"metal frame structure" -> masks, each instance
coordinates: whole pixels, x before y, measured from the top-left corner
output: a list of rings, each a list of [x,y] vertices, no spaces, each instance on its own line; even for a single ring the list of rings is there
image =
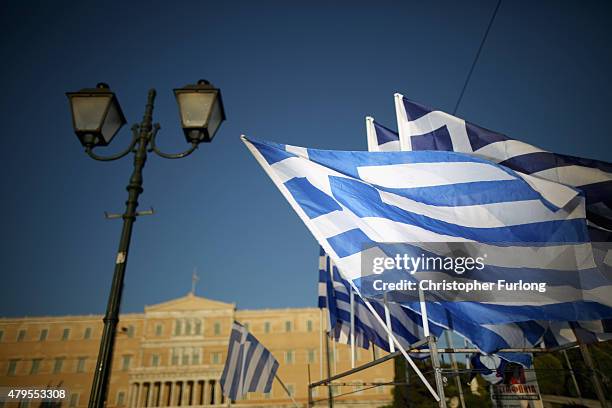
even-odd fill
[[[331,387],[337,385],[349,385],[346,383],[333,383],[334,381],[348,376],[402,356],[403,354],[402,350],[398,350],[376,359],[343,372],[331,375],[328,367],[328,377],[311,383],[309,379],[308,390],[308,407],[314,407],[315,402],[325,401],[325,399],[313,401],[312,390],[317,387],[324,386],[328,387],[330,395],[328,399],[329,407],[333,407],[333,396],[331,392]],[[566,350],[579,347],[582,354],[584,348],[590,357],[587,345],[577,341],[566,344],[562,346],[547,348],[509,348],[497,350],[498,352],[515,353],[552,353],[561,351],[565,353]],[[593,379],[598,399],[603,408],[607,408],[608,406],[602,386],[594,366],[592,358],[587,358],[583,353],[583,358],[588,369]],[[436,344],[436,337],[431,335],[412,344],[405,351],[408,353],[432,354],[430,349],[421,349],[420,347],[426,344]],[[441,348],[436,347],[436,354],[454,354],[458,353],[463,354],[480,352],[479,349],[472,347],[457,348],[453,347]],[[460,371],[453,368],[447,370],[437,368],[432,364],[435,373],[449,372],[456,373]],[[363,385],[371,385],[374,387],[382,385],[403,385],[406,383],[392,383],[369,383]],[[577,390],[579,394],[579,391],[574,375],[574,371],[570,364],[569,370]],[[443,405],[439,402],[440,406],[446,406],[445,401]]]

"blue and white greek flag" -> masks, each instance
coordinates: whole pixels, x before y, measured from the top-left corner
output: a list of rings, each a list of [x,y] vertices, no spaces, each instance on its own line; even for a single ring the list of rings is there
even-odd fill
[[[234,321],[230,337],[226,362],[220,381],[220,384],[224,395],[232,400],[244,399],[248,392],[270,392],[279,364],[272,354],[243,326]]]
[[[450,151],[473,154],[525,174],[575,187],[583,191],[586,198],[586,207],[589,223],[603,231],[594,240],[610,239],[607,232],[612,231],[612,164],[605,162],[549,152],[523,142],[486,129],[441,111],[431,109],[409,100],[397,93],[395,99],[398,127],[402,149],[411,151],[432,150]]]
[[[343,278],[331,259],[321,248],[319,272],[319,308],[327,308],[331,329],[331,333],[335,340],[344,344],[349,344],[350,332],[350,284]],[[355,293],[354,300],[354,319],[356,346],[368,349],[371,343],[386,351],[390,351],[389,339],[387,333],[380,323],[372,314],[359,295]],[[387,304],[389,312],[392,331],[403,348],[408,348],[412,344],[424,338],[421,315],[394,303]],[[371,304],[382,320],[385,321],[385,312],[383,302],[372,299]],[[442,334],[443,328],[434,324],[430,324],[430,332],[437,336]]]
[[[334,262],[346,280],[358,286],[362,271],[362,255],[382,253],[380,248],[384,243],[475,242],[485,244],[491,254],[487,264],[494,279],[502,278],[512,283],[525,274],[548,284],[548,293],[534,292],[519,304],[493,298],[482,301],[445,302],[444,309],[457,316],[465,316],[477,324],[495,324],[534,320],[592,320],[612,317],[612,301],[608,295],[612,285],[598,270],[590,250],[590,242],[586,227],[584,199],[578,190],[560,184],[518,173],[510,169],[472,155],[441,151],[388,152],[326,151],[244,139],[244,142]],[[572,286],[576,276],[580,276],[582,287]],[[562,301],[551,294],[564,293]],[[478,280],[491,279],[485,273]],[[536,246],[537,256],[532,256]],[[568,253],[573,261],[568,263]]]
[[[563,345],[579,341],[586,344],[612,340],[612,319],[572,322],[563,322],[557,321],[553,322],[549,322],[547,329],[543,335],[543,339],[544,345],[548,348],[563,346]]]
[[[400,151],[400,143],[399,134],[375,121],[373,117],[366,117],[366,130],[368,146],[368,151],[378,152],[379,151]]]
[[[531,323],[512,323],[499,325],[479,326],[469,321],[455,317],[436,304],[428,303],[428,309],[434,317],[446,324],[437,324],[429,317],[429,331],[437,337],[441,336],[444,329],[448,329],[467,339],[482,351],[489,354],[505,348],[534,348],[541,340],[546,330],[544,326]],[[331,326],[331,333],[335,340],[344,344],[349,344],[350,328],[350,308],[349,297],[350,285],[340,274],[329,257],[321,248],[319,270],[319,307],[327,309]],[[360,297],[355,295],[355,323],[356,345],[368,349],[371,342],[386,351],[390,351],[387,333],[373,316]],[[393,333],[404,348],[423,338],[422,319],[420,314],[394,303],[388,303],[388,307]],[[531,362],[530,355],[522,353],[499,353],[504,359],[528,366]],[[384,303],[371,298],[371,304],[384,322],[385,319]]]

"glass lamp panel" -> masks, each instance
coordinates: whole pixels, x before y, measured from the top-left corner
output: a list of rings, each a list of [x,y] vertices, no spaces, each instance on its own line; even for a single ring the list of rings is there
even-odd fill
[[[207,92],[184,92],[177,95],[183,128],[199,128],[206,127],[210,112],[213,104],[215,100],[216,94]]]
[[[215,99],[208,123],[208,131],[209,137],[211,140],[214,136],[223,119],[222,109],[220,103],[220,98],[215,98]]]
[[[111,95],[103,95],[97,96],[87,95],[85,96],[73,96],[71,100],[73,116],[74,120],[75,130],[80,131],[92,131],[96,132],[101,128],[103,119],[108,105],[111,100]]]
[[[111,103],[108,113],[104,121],[102,128],[102,137],[107,145],[124,123],[124,121],[118,109],[117,103]]]

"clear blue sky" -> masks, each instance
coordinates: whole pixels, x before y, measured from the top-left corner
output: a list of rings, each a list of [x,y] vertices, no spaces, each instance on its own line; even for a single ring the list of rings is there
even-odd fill
[[[141,208],[155,207],[157,214],[136,221],[121,310],[139,312],[145,306],[187,294],[192,270],[197,266],[201,278],[197,294],[249,308],[315,306],[318,245],[240,142],[239,134],[302,146],[333,149],[365,150],[364,116],[370,114],[394,129],[393,92],[399,92],[428,106],[452,110],[496,1],[400,2],[298,2],[251,1],[48,2],[4,1],[0,15],[3,90],[0,94],[2,173],[1,213],[3,217],[1,257],[0,316],[100,313],[104,312],[122,222],[104,220],[103,211],[122,212],[127,194],[125,188],[132,164],[130,159],[105,164],[88,159],[73,133],[65,93],[106,81],[116,91],[130,124],[140,120],[148,87],[159,90],[154,118],[161,123],[160,145],[174,151],[185,148],[172,89],[205,77],[222,89],[228,119],[211,145],[205,145],[190,158],[172,162],[152,155],[147,163]],[[612,9],[609,2],[541,2],[504,0],[459,112],[466,119],[554,151],[612,161],[610,115],[612,96]],[[129,141],[127,126],[108,150],[116,151]]]

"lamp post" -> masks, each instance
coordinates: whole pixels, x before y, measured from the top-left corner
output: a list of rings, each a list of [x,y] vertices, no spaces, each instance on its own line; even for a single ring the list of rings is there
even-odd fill
[[[140,124],[132,125],[132,139],[127,148],[119,153],[109,156],[101,156],[94,152],[95,148],[108,145],[126,121],[116,96],[109,88],[108,84],[100,83],[94,88],[67,93],[71,109],[74,130],[89,156],[98,161],[111,161],[120,159],[130,153],[134,153],[134,167],[127,186],[128,196],[125,211],[122,216],[123,224],[118,251],[116,255],[113,279],[106,310],[103,320],[104,324],[89,402],[89,408],[102,408],[105,402],[110,374],[124,279],[133,225],[137,215],[138,199],[143,190],[142,171],[146,162],[148,152],[153,152],[164,158],[173,159],[186,157],[198,148],[200,142],[210,142],[221,124],[225,119],[220,90],[212,86],[208,81],[201,80],[196,84],[174,90],[179,110],[183,130],[186,138],[191,147],[181,153],[165,153],[158,149],[155,142],[160,125],[153,122],[153,110],[156,93],[154,89],[149,90],[144,115]]]

